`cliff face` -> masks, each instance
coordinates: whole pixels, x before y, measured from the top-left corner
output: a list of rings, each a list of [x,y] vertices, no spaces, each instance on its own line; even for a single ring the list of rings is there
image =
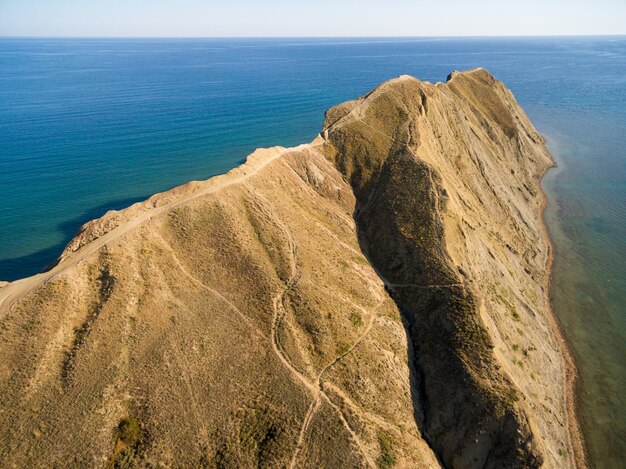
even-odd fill
[[[211,180],[191,183],[86,224],[51,271],[0,287],[0,466],[156,465],[226,467],[268,466],[273,467],[539,467],[566,467],[574,464],[565,399],[565,363],[551,325],[545,292],[548,248],[541,224],[539,178],[551,162],[542,140],[506,88],[483,70],[453,74],[445,84],[431,85],[406,76],[385,83],[364,98],[329,109],[322,134],[307,146],[258,150],[239,168]]]

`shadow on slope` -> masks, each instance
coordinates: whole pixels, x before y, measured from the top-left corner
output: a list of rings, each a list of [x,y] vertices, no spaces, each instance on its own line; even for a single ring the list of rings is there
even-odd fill
[[[387,158],[366,202],[358,201],[354,216],[361,246],[386,285],[403,316],[409,340],[411,386],[416,422],[428,442],[446,467],[478,468],[515,467],[529,468],[541,466],[542,457],[532,446],[532,436],[524,417],[515,407],[516,393],[510,383],[497,371],[492,352],[493,345],[477,313],[478,306],[473,294],[450,266],[444,248],[443,227],[440,217],[440,199],[444,196],[435,182],[438,178],[431,168],[408,152],[398,151]]]

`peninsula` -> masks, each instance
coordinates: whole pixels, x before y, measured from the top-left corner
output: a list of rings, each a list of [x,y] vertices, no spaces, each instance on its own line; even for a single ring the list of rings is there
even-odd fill
[[[553,161],[541,138],[509,90],[483,69],[451,74],[446,83],[430,84],[405,75],[389,81],[363,97],[329,109],[322,132],[308,145],[257,150],[239,167],[222,176],[191,182],[85,224],[50,271],[0,286],[0,467],[328,467],[564,468],[584,465],[570,391],[571,364],[550,311],[548,296],[550,245],[540,217],[545,201],[538,183]]]

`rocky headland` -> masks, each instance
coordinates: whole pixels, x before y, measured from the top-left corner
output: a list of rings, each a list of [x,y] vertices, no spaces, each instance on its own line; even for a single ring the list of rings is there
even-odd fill
[[[451,74],[446,83],[430,84],[405,75],[389,81],[362,98],[329,109],[321,134],[309,145],[256,150],[243,165],[222,176],[191,182],[85,224],[50,271],[0,286],[0,467],[341,467],[558,468],[584,465],[571,398],[571,364],[547,302],[551,248],[540,217],[545,201],[538,183],[552,161],[543,141],[509,90],[483,69]]]

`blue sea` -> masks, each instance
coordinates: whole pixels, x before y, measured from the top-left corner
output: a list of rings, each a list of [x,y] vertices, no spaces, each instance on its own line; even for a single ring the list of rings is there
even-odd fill
[[[193,179],[205,179],[238,165],[256,147],[299,144],[313,139],[322,126],[325,110],[332,105],[362,95],[382,81],[404,73],[433,82],[445,80],[449,71],[484,66],[509,87],[546,138],[560,166],[549,172],[543,184],[551,202],[545,216],[556,250],[552,290],[553,306],[578,363],[580,414],[589,452],[595,467],[623,467],[626,453],[626,149],[626,37],[562,38],[268,39],[0,39],[0,280],[12,280],[36,273],[51,264],[83,222]]]

